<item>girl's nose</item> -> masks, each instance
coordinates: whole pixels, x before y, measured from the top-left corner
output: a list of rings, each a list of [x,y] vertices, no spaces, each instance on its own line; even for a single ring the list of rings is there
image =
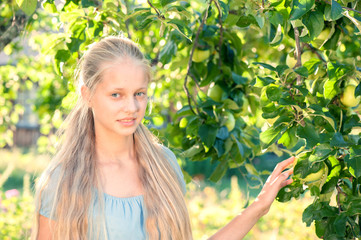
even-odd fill
[[[136,98],[134,96],[132,97],[127,98],[127,101],[124,102],[124,104],[123,108],[125,112],[137,112],[139,108],[139,104]]]

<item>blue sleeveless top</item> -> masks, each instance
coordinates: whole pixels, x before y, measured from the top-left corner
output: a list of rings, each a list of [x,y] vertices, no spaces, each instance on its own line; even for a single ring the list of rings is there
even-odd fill
[[[143,195],[133,196],[134,197],[120,198],[104,193],[104,203],[105,223],[109,240],[139,240],[146,239],[145,226],[145,221],[144,217],[145,213],[145,209]],[[41,203],[40,214],[50,219],[50,215],[52,203],[52,199],[55,193],[53,191],[55,187],[51,186],[51,181],[48,182],[50,183],[42,193],[41,198]],[[174,153],[166,147],[163,147],[167,157],[174,168],[182,187],[183,194],[185,194],[186,188],[183,175]]]

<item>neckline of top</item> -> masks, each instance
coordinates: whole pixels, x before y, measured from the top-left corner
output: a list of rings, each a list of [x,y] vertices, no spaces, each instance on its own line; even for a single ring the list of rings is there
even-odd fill
[[[103,191],[104,196],[114,199],[121,200],[131,200],[142,199],[143,197],[143,195],[138,195],[127,197],[117,197],[104,192]]]

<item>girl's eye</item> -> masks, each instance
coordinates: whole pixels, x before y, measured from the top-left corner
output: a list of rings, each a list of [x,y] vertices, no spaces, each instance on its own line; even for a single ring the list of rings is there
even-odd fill
[[[113,96],[111,97],[117,98],[121,95],[118,93],[114,93],[110,95]]]
[[[143,92],[140,92],[136,93],[136,96],[145,96],[145,93]]]

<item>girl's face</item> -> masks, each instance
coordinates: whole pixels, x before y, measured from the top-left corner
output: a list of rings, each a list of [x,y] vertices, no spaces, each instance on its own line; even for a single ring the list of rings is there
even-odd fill
[[[141,66],[134,64],[131,60],[126,60],[118,63],[103,66],[107,68],[102,75],[102,80],[96,87],[94,94],[90,100],[90,106],[93,110],[95,130],[96,134],[103,133],[103,134],[123,136],[128,136],[134,133],[137,127],[141,122],[145,114],[147,103],[147,91],[148,83],[144,71]]]

